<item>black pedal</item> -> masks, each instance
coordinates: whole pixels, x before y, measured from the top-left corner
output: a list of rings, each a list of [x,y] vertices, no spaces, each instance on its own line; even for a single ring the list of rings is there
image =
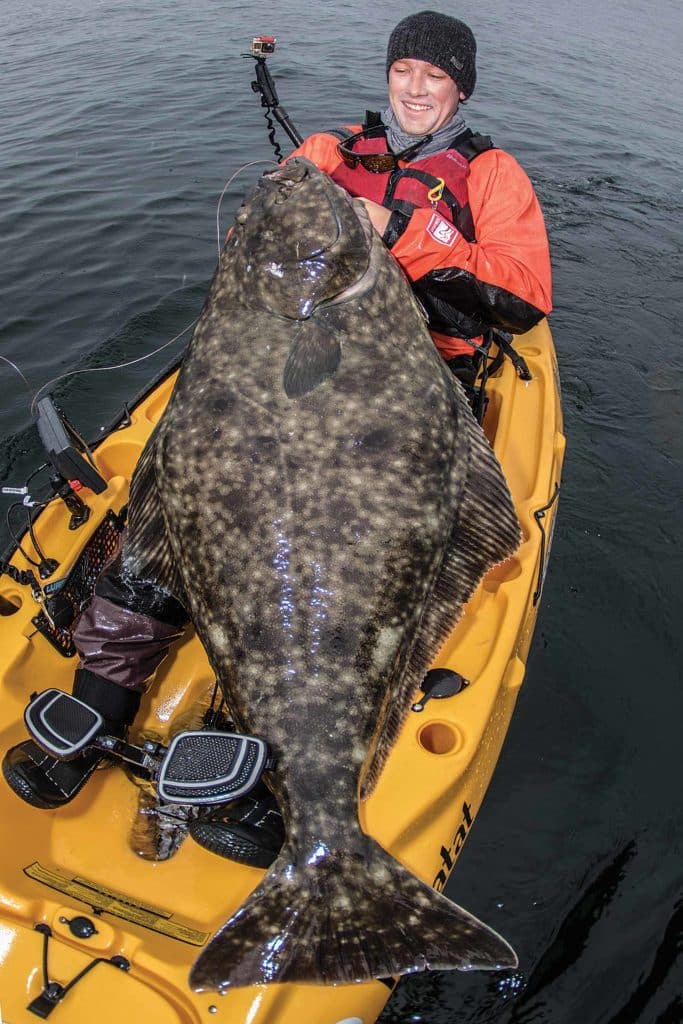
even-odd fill
[[[168,803],[195,805],[219,804],[242,797],[255,786],[269,762],[269,748],[260,738],[228,732],[208,731],[186,731],[177,735],[167,748],[150,742],[137,746],[117,737],[107,735],[103,717],[88,705],[76,698],[57,689],[49,689],[35,696],[25,710],[24,718],[29,733],[42,749],[59,760],[70,760],[89,748],[96,748],[106,753],[109,758],[127,763],[135,772],[155,781],[159,798]]]
[[[104,732],[104,720],[100,714],[78,699],[57,689],[49,689],[34,697],[24,712],[24,719],[28,730],[33,739],[49,754],[61,760],[71,760],[93,743],[97,736]]]
[[[157,778],[158,796],[167,802],[200,805],[218,804],[236,799],[250,791],[256,784],[268,762],[269,752],[265,742],[255,737],[223,732],[187,731],[175,737],[163,759]]]

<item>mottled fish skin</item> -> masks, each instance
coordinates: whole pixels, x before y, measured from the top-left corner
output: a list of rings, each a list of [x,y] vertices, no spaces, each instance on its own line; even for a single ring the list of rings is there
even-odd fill
[[[408,712],[415,688],[485,570],[514,552],[519,540],[518,524],[500,468],[451,375],[438,355],[404,275],[372,229],[363,208],[306,161],[293,161],[267,176],[240,212],[224,251],[171,401],[135,472],[125,560],[131,571],[157,578],[185,601],[239,727],[268,741],[278,765],[270,780],[283,812],[288,840],[260,886],[200,955],[190,979],[198,990],[276,981],[349,982],[433,968],[511,967],[516,955],[497,934],[415,878],[360,830],[357,799],[370,793]]]

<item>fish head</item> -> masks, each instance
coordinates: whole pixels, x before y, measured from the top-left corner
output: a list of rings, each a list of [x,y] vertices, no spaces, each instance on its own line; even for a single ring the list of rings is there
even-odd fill
[[[358,284],[368,272],[373,239],[372,230],[361,203],[355,202],[324,173],[306,159],[296,158],[262,177],[239,211],[229,244],[240,265],[245,293],[250,305],[293,320],[306,320],[322,304],[334,300]]]

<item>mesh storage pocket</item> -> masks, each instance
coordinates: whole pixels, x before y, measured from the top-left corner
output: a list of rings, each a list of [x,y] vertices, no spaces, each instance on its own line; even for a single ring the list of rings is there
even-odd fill
[[[76,619],[93,594],[96,582],[101,572],[117,555],[121,545],[121,537],[125,524],[125,514],[118,515],[109,509],[101,523],[93,533],[68,575],[62,579],[46,585],[44,589],[47,596],[47,608],[54,621],[54,626],[42,610],[32,619],[33,626],[65,657],[73,657],[76,652],[72,637],[72,631]]]

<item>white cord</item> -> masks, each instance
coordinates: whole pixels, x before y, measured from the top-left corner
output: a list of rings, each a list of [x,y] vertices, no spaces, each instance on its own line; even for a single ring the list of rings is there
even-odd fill
[[[40,395],[50,387],[58,382],[77,375],[110,371],[128,367],[134,365],[154,356],[178,340],[197,323],[199,318],[195,318],[180,332],[176,336],[152,351],[134,359],[109,366],[80,369],[69,371],[59,375],[43,385],[34,393],[32,387],[24,374],[16,364],[6,357],[0,355],[0,360],[8,364],[19,374],[27,388],[32,399],[30,410],[32,417],[35,413],[35,407]],[[217,204],[216,218],[218,257],[220,258],[221,248],[220,215],[221,203],[226,192],[236,177],[246,169],[255,165],[264,164],[271,166],[279,166],[272,160],[254,160],[240,167],[227,181],[222,191]]]
[[[33,396],[33,390],[28,380],[24,374],[21,370],[13,361],[6,357],[0,355],[0,360],[6,363],[15,370],[22,379],[28,390],[30,396]]]
[[[220,209],[223,198],[227,190],[235,178],[244,170],[255,165],[267,164],[269,166],[279,166],[275,161],[267,160],[256,160],[248,163],[239,168],[230,178],[225,185],[218,200],[216,216],[217,244],[218,256],[219,260],[222,248],[220,224]]]
[[[104,372],[118,369],[128,367],[141,362],[155,355],[175,342],[197,323],[198,318],[195,318],[180,332],[176,336],[154,350],[140,357],[114,365],[101,367],[94,367],[69,371],[54,378],[45,384],[36,392],[31,405],[31,415],[34,415],[35,406],[41,393],[54,384],[63,379],[82,374]]]

